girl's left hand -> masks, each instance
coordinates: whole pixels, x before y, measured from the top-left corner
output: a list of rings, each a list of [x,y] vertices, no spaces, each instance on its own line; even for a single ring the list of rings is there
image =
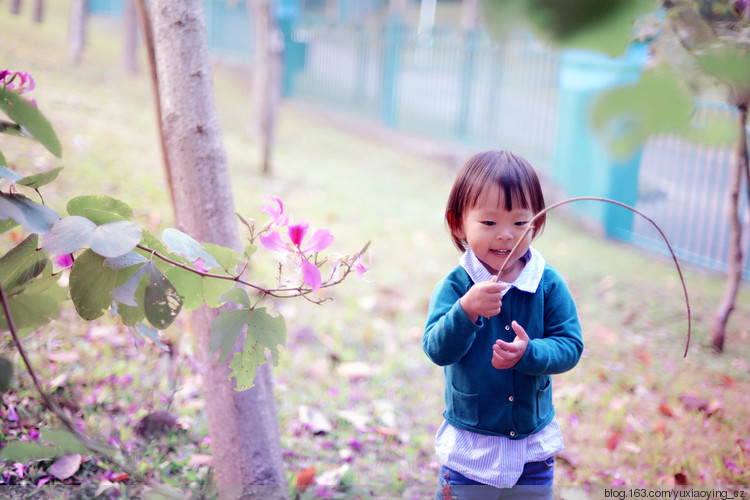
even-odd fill
[[[519,325],[516,321],[512,321],[512,327],[516,334],[514,341],[510,343],[498,339],[493,347],[493,353],[491,363],[497,369],[505,369],[514,367],[524,354],[529,342],[529,338],[524,328]]]

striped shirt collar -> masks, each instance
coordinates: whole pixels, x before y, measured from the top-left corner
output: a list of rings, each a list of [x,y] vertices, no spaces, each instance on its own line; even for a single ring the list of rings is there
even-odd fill
[[[516,280],[503,290],[503,295],[512,287],[518,288],[519,290],[530,293],[535,293],[541,280],[545,265],[545,259],[540,253],[531,247],[529,249],[524,257],[526,264]],[[473,282],[477,283],[490,280],[493,276],[480,261],[471,249],[467,248],[465,252],[460,259],[460,264],[466,271]]]

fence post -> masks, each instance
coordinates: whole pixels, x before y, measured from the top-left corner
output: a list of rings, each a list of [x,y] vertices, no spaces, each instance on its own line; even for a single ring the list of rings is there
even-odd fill
[[[284,39],[283,60],[282,97],[289,97],[294,92],[294,82],[298,73],[304,71],[307,47],[306,43],[293,40],[293,24],[300,13],[300,9],[299,0],[278,0],[276,13],[278,25]]]
[[[468,132],[468,125],[471,113],[471,107],[472,85],[474,78],[474,64],[477,47],[477,38],[478,34],[476,29],[470,29],[465,32],[463,62],[463,70],[461,74],[459,117],[457,131],[460,137],[465,138]]]
[[[393,127],[397,125],[398,111],[398,81],[401,68],[402,34],[404,28],[400,16],[396,14],[390,16],[384,28],[384,40],[381,79],[381,119],[385,125]]]
[[[634,206],[638,196],[638,174],[642,147],[626,157],[615,157],[593,130],[590,120],[592,105],[602,91],[624,85],[636,83],[642,72],[647,55],[647,47],[643,44],[633,44],[621,57],[611,58],[595,51],[581,50],[568,50],[561,53],[559,74],[560,96],[558,131],[552,173],[553,181],[560,186],[568,197],[583,196],[597,196],[610,198]],[[588,203],[571,205],[574,212],[602,224],[607,236],[627,240],[631,235],[633,216],[631,212],[610,204]]]

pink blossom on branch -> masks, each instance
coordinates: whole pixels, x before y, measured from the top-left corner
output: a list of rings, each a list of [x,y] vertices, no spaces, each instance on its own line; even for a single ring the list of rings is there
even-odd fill
[[[319,252],[330,246],[333,240],[333,236],[328,229],[317,229],[305,244],[305,238],[310,230],[308,222],[301,222],[287,227],[288,242],[284,240],[279,232],[275,231],[268,235],[261,234],[259,238],[262,245],[271,251],[288,252],[294,254],[302,272],[303,282],[309,286],[314,291],[319,289],[322,283],[320,271],[316,265],[308,260],[306,255]],[[280,210],[284,209],[279,200]]]
[[[261,206],[260,210],[267,213],[271,216],[272,220],[266,227],[267,229],[271,229],[288,225],[288,218],[284,213],[283,203],[278,197],[267,195],[264,197],[273,201],[277,205],[269,204]]]

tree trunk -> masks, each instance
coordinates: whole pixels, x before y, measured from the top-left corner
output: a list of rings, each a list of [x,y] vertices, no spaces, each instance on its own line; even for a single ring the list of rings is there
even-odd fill
[[[71,6],[69,32],[70,56],[73,63],[77,65],[81,61],[85,47],[86,37],[87,0],[71,0]]]
[[[202,0],[163,0],[153,5],[152,18],[163,130],[168,158],[172,169],[174,208],[178,227],[198,240],[241,249],[226,155],[223,144],[214,97]],[[267,364],[259,367],[253,388],[245,391],[235,391],[229,379],[228,363],[220,364],[207,354],[211,322],[218,312],[204,307],[193,312],[191,322],[202,373],[203,391],[213,452],[216,481],[220,498],[255,498],[284,499],[288,497],[270,368]]]
[[[271,155],[275,137],[275,127],[281,93],[281,77],[282,67],[281,56],[283,48],[283,37],[272,13],[273,2],[269,0],[247,0],[247,10],[253,24],[255,33],[255,47],[254,82],[254,107],[255,113],[254,128],[261,147],[261,169],[264,175],[270,175],[273,169]]]
[[[136,0],[125,0],[123,3],[123,18],[122,22],[123,30],[122,63],[123,70],[130,73],[137,73],[138,68],[137,61],[138,33],[138,24],[135,3]]]
[[[739,215],[740,208],[739,204],[743,174],[748,171],[748,149],[746,129],[748,111],[746,102],[738,106],[737,121],[737,147],[732,174],[729,211],[730,229],[728,256],[728,271],[726,287],[724,296],[716,312],[711,332],[712,344],[715,350],[719,352],[723,351],[725,339],[726,328],[729,317],[734,308],[742,277],[743,267],[742,228]],[[746,179],[749,183],[750,179]]]
[[[16,15],[20,14],[21,10],[21,0],[11,0],[10,5],[10,13]]]
[[[462,0],[461,4],[460,25],[463,30],[472,30],[476,28],[478,19],[479,4],[479,0]]]
[[[35,22],[40,23],[43,21],[44,13],[44,0],[35,0],[32,20]]]

